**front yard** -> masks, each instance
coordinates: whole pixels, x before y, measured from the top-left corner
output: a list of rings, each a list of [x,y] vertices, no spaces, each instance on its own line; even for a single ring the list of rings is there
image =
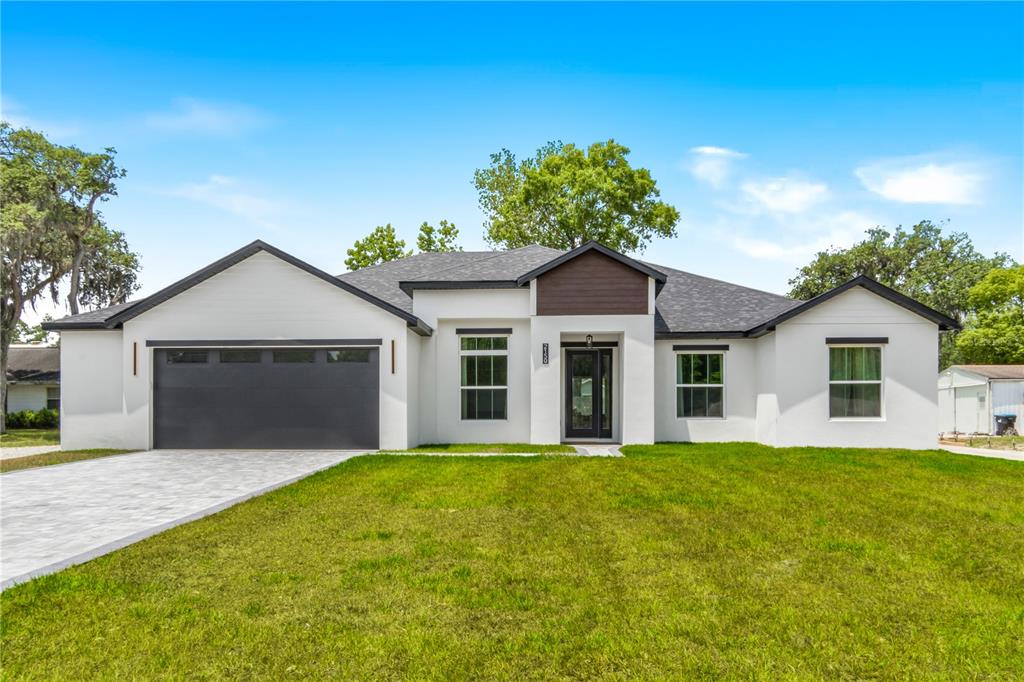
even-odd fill
[[[734,444],[626,447],[627,458],[488,458],[361,456],[293,485],[90,562],[4,591],[1,642],[4,678],[434,678],[879,678],[1015,677],[1024,667],[1024,464],[934,452],[780,449]]]
[[[60,445],[60,436],[59,429],[33,429],[10,429],[5,433],[0,436],[0,447],[14,447],[56,445]]]

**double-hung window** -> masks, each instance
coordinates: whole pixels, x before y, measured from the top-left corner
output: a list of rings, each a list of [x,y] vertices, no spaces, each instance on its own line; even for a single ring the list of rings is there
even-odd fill
[[[507,420],[508,336],[460,336],[460,367],[461,419],[466,420]]]
[[[676,357],[676,372],[677,416],[681,418],[724,418],[724,352],[679,352]]]
[[[882,348],[878,345],[862,345],[836,346],[829,346],[829,418],[880,418],[882,413]]]

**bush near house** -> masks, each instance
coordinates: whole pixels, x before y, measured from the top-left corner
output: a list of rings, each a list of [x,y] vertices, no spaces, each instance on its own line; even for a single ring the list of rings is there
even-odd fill
[[[37,411],[29,410],[25,410],[17,412],[7,413],[6,418],[6,424],[9,429],[50,429],[57,428],[59,424],[59,411],[45,408]]]

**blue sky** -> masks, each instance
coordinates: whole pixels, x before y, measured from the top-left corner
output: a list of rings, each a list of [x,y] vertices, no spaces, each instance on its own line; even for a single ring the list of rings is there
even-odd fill
[[[820,248],[852,243],[870,226],[948,220],[950,229],[968,232],[982,252],[1002,250],[1024,261],[1024,4],[1001,4],[539,4],[59,4],[4,2],[1,30],[3,117],[92,151],[112,145],[129,174],[104,210],[108,223],[124,231],[143,259],[142,293],[150,293],[258,237],[330,271],[342,272],[346,248],[377,225],[390,221],[411,244],[421,221],[455,220],[466,248],[485,248],[471,173],[502,146],[526,156],[550,139],[585,144],[612,138],[632,149],[632,164],[650,168],[663,194],[682,214],[676,238],[652,243],[644,257],[674,267],[782,293],[798,267]]]

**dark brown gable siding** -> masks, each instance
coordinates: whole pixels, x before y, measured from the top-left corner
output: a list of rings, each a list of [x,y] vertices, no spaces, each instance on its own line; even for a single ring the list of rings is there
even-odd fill
[[[537,315],[626,314],[648,314],[648,276],[599,253],[591,251],[583,254],[540,276],[537,280]]]

